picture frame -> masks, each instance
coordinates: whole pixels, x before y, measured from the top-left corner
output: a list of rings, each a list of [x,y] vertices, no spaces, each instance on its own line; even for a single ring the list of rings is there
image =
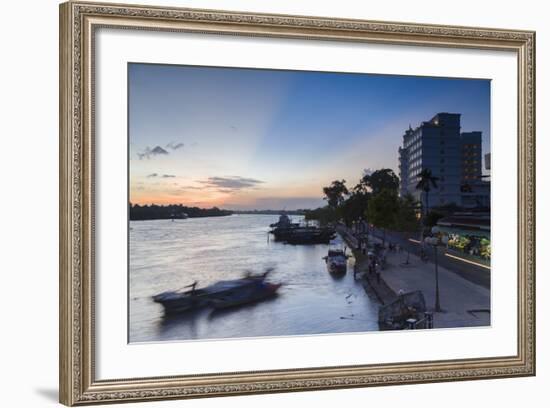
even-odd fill
[[[535,32],[529,31],[370,21],[146,6],[71,1],[60,5],[60,318],[60,402],[70,406],[83,404],[205,397],[388,385],[528,376],[535,374]],[[361,43],[400,47],[406,46],[433,47],[449,50],[485,50],[512,52],[517,59],[517,227],[517,268],[514,273],[517,279],[517,352],[511,355],[496,355],[488,357],[381,363],[296,368],[159,376],[155,375],[104,379],[97,379],[96,318],[96,237],[95,233],[96,191],[102,187],[96,181],[96,133],[95,44],[97,30],[102,28],[146,32],[215,34],[243,37],[314,41],[318,40],[348,44]]]

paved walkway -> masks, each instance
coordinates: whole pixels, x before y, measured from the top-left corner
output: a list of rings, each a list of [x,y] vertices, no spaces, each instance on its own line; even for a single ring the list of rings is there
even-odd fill
[[[446,252],[452,253],[452,251],[448,251],[444,248],[439,248],[439,261],[440,265],[470,281],[485,288],[490,289],[491,279],[490,269],[467,262],[462,261],[458,259],[445,256]],[[404,249],[408,249],[413,254],[420,255],[420,245],[416,242],[411,242],[405,234],[398,233],[390,231],[386,231],[386,242],[391,241],[398,244]],[[377,238],[382,239],[383,232],[375,229],[371,231],[371,237],[373,233]],[[427,253],[428,258],[433,262],[433,251]],[[458,257],[468,259],[462,254],[457,253]]]
[[[354,251],[358,276],[364,280],[367,292],[374,292],[381,304],[388,303],[393,295],[401,290],[406,293],[418,290],[423,292],[428,310],[434,311],[435,299],[435,265],[430,262],[425,262],[415,255],[410,254],[409,265],[404,265],[408,254],[404,251],[387,253],[387,266],[381,273],[382,284],[377,284],[367,273],[366,260],[358,251]],[[467,280],[439,265],[440,305],[444,312],[434,314],[434,328],[440,328],[484,326],[490,325],[490,290]],[[378,291],[380,287],[382,291]]]
[[[440,303],[443,313],[434,313],[434,327],[439,328],[481,326],[490,326],[490,290],[475,284],[440,266],[439,267],[439,283]],[[407,255],[404,251],[400,253],[389,253],[387,257],[388,265],[381,275],[385,282],[397,293],[401,290],[407,292],[421,290],[425,298],[428,309],[433,311],[435,303],[435,264],[424,262],[414,255],[410,255],[410,262],[408,266],[402,264],[406,259]]]

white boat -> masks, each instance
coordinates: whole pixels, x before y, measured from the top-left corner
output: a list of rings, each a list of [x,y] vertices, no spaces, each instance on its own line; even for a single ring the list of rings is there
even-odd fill
[[[324,259],[326,263],[328,271],[332,274],[337,275],[342,275],[346,273],[347,269],[347,261],[348,257],[345,253],[345,250],[341,249],[329,249],[328,254]]]

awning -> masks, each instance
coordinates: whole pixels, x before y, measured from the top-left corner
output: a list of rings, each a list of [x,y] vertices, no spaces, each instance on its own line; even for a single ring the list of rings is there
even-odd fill
[[[451,227],[438,226],[439,230],[444,233],[449,234],[455,234],[463,236],[473,236],[485,238],[490,239],[491,237],[490,231],[485,230],[471,229],[463,229],[459,228]]]

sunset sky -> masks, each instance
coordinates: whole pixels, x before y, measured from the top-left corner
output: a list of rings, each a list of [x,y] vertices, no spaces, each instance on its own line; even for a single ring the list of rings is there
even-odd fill
[[[397,175],[398,150],[405,129],[430,119],[438,112],[462,113],[462,131],[483,131],[483,153],[490,152],[490,81],[377,75],[178,66],[143,64],[129,64],[129,122],[130,202],[142,204],[179,204],[203,207],[217,206],[228,209],[281,209],[314,208],[326,204],[322,199],[322,187],[337,179],[345,179],[350,187],[356,184],[365,169],[393,168]]]

